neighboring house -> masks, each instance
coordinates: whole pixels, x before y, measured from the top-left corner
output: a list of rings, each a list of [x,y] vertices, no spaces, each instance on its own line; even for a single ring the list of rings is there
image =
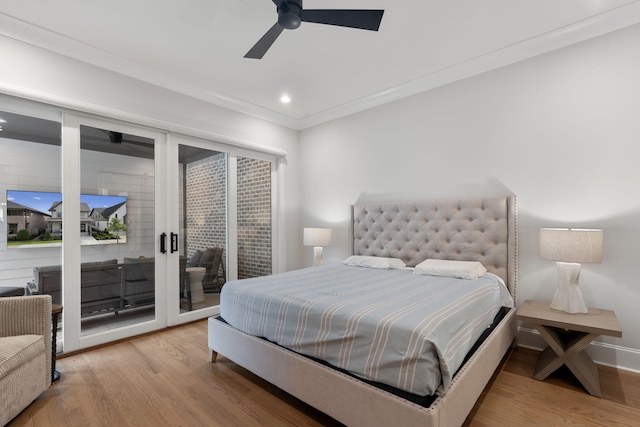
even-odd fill
[[[110,222],[112,218],[118,218],[122,223],[126,223],[126,202],[123,202],[107,208],[93,208],[91,211],[89,216],[92,220],[91,226],[92,230],[103,231],[107,230]]]
[[[9,201],[7,203],[7,230],[8,236],[15,236],[19,230],[26,229],[33,235],[38,235],[46,230],[47,226],[47,219],[50,215],[19,204]]]
[[[92,230],[97,231],[105,231],[108,226],[108,219],[103,216],[103,211],[107,208],[93,208],[91,211],[89,216],[92,220],[91,226]]]
[[[62,201],[54,202],[49,209],[51,213],[51,217],[46,219],[49,225],[49,230],[52,236],[62,236]],[[90,225],[93,220],[89,217],[90,211],[89,206],[85,203],[80,203],[80,225],[81,235],[90,236]]]

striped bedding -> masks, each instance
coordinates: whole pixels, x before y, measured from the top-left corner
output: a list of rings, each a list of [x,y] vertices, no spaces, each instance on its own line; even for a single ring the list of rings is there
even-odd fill
[[[489,274],[475,281],[413,274],[411,269],[382,270],[334,264],[275,275],[229,282],[222,288],[220,316],[232,326],[246,333],[264,338],[302,354],[320,359],[368,380],[380,382],[420,396],[446,392],[452,377],[477,339],[492,322],[501,307],[501,284],[496,276]]]

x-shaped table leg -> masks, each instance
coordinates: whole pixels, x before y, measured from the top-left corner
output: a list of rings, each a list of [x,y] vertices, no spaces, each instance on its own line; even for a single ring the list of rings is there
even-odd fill
[[[591,395],[601,397],[601,391],[597,367],[583,349],[600,334],[577,332],[571,332],[560,329],[537,324],[536,327],[549,346],[539,356],[534,374],[534,379],[543,380],[560,367],[565,364]]]

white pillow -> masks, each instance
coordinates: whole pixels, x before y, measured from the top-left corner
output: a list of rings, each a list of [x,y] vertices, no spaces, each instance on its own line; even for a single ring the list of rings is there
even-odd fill
[[[347,265],[378,269],[397,269],[405,267],[406,265],[402,260],[394,258],[390,258],[369,256],[351,256],[342,263]]]
[[[432,259],[427,259],[415,267],[414,274],[451,277],[465,279],[476,279],[484,275],[487,271],[485,267],[479,262],[475,261],[461,261]]]

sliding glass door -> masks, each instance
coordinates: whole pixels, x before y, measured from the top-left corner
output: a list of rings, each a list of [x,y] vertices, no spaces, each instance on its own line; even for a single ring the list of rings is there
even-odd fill
[[[82,348],[157,329],[166,325],[166,261],[161,249],[161,234],[165,233],[163,212],[166,203],[157,171],[163,168],[165,136],[159,132],[125,124],[66,114],[65,128],[68,132],[64,139],[66,160],[79,157],[79,180],[64,180],[59,222],[65,231],[65,260],[70,266],[67,276],[78,280],[65,280],[68,292],[65,296],[65,316],[73,327],[64,335],[66,349]]]
[[[155,140],[147,137],[115,130],[110,126],[106,129],[90,126],[80,125],[81,167],[80,222],[81,244],[81,335],[87,335],[156,319],[155,306],[156,289],[155,261]]]
[[[228,153],[223,146],[211,142],[176,136],[172,136],[169,152],[170,162],[169,175],[170,179],[171,221],[176,232],[171,235],[173,243],[169,257],[170,296],[168,300],[169,322],[175,324],[216,314],[219,301],[220,292],[227,280],[228,232]]]
[[[51,294],[55,303],[64,306],[58,333],[58,348],[70,352],[216,314],[222,289],[228,281],[271,274],[280,270],[274,262],[274,250],[278,241],[275,210],[277,165],[275,156],[237,147],[231,142],[216,142],[58,109],[0,95],[3,105],[0,116],[0,287],[16,287],[30,293]]]
[[[275,159],[245,150],[233,149],[223,144],[172,135],[169,152],[170,164],[170,174],[173,178],[169,198],[175,201],[171,206],[171,223],[177,225],[176,252],[170,255],[170,285],[176,288],[170,292],[169,305],[170,325],[193,320],[217,313],[222,289],[227,281],[271,274],[273,269],[273,225],[274,195],[272,191],[275,167]]]
[[[179,252],[179,274],[181,286],[180,293],[180,310],[183,314],[192,311],[218,306],[220,292],[227,279],[227,172],[228,153],[192,144],[178,144],[178,171],[177,180],[179,184],[177,201],[181,248]]]

